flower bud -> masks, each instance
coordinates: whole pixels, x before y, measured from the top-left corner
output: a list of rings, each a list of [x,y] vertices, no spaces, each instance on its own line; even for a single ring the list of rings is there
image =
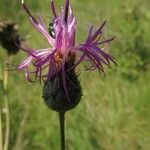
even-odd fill
[[[18,24],[14,23],[12,23],[1,21],[0,24],[0,43],[4,49],[6,49],[8,54],[10,55],[14,54],[14,55],[19,51],[19,47],[17,47],[21,45],[19,33],[18,35]]]

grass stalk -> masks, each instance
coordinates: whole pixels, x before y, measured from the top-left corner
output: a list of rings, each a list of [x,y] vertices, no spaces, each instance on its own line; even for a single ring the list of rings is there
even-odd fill
[[[5,136],[4,146],[4,150],[8,150],[9,142],[9,138],[10,124],[10,120],[9,109],[9,105],[8,100],[6,95],[4,95],[5,105],[6,111],[7,109],[6,114],[6,123]]]
[[[9,138],[10,124],[10,120],[9,109],[9,105],[7,97],[7,92],[8,78],[8,64],[5,64],[4,69],[3,81],[4,95],[4,100],[6,112],[6,126],[5,131],[4,146],[4,150],[8,150],[9,144]]]
[[[2,106],[0,102],[0,150],[3,150],[3,139],[2,126]],[[2,71],[2,67],[1,69],[2,65],[1,67],[1,61],[0,63],[0,84],[1,84],[3,80]],[[0,86],[0,88],[1,88],[1,87]]]
[[[3,140],[2,127],[2,122],[1,109],[0,112],[0,150],[3,150]]]

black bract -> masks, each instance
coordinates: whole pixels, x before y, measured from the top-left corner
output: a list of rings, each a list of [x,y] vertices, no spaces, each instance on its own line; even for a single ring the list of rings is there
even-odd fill
[[[45,84],[43,88],[43,97],[46,104],[50,109],[60,112],[64,111],[64,112],[72,109],[77,106],[81,99],[82,93],[80,83],[74,69],[70,70],[72,71],[66,72],[66,83],[68,95],[70,100],[68,100],[68,99],[65,92],[63,85],[62,74],[62,72],[60,71],[48,80]],[[66,71],[70,65],[67,62],[66,65]]]

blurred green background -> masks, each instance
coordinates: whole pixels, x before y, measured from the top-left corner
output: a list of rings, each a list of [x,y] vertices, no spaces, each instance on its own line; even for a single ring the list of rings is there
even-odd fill
[[[150,72],[149,68],[150,60],[150,4],[149,0],[91,0],[71,0],[75,15],[78,21],[77,32],[77,44],[85,40],[89,26],[93,24],[97,27],[105,20],[107,20],[107,25],[105,29],[106,36],[116,36],[115,41],[111,43],[109,50],[112,55],[116,58],[119,68],[113,66],[113,70],[106,69],[107,78],[103,77],[97,72],[84,72],[82,65],[78,70],[80,77],[83,90],[83,95],[82,100],[78,107],[66,114],[66,144],[68,150],[150,150]],[[24,78],[24,72],[9,72],[8,98],[10,115],[10,123],[9,150],[59,150],[59,136],[58,115],[46,107],[42,98],[42,87],[39,83],[29,84]],[[19,23],[20,27],[19,29],[21,36],[28,36],[27,44],[31,47],[36,48],[44,48],[48,45],[41,36],[41,35],[34,30],[28,21],[26,13],[21,9],[21,0],[0,0],[0,18],[4,18]],[[26,0],[26,2],[31,9],[33,14],[41,13],[48,26],[51,17],[51,13],[49,9],[49,0],[38,0],[34,1]],[[5,130],[5,108],[2,103],[3,101],[3,92],[0,90],[0,96],[3,128]],[[13,56],[12,63],[18,65],[25,56],[21,50],[17,55]],[[5,50],[0,46],[0,59],[3,64],[3,58],[5,58]],[[60,10],[60,6],[63,4],[63,0],[55,0],[57,5],[57,9]]]

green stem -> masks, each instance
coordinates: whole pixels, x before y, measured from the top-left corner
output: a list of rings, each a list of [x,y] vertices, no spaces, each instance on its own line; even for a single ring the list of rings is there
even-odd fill
[[[5,136],[4,149],[4,150],[8,150],[9,142],[9,138],[10,126],[10,122],[9,109],[9,105],[8,100],[6,95],[4,95],[5,101],[5,107],[7,111],[6,112],[6,123]]]
[[[3,150],[3,140],[2,127],[2,102],[0,99],[0,150]],[[0,89],[2,89],[1,83],[3,82],[2,69],[1,64],[1,60],[0,62]],[[2,94],[0,91],[0,96]]]
[[[4,69],[3,82],[4,96],[4,100],[6,111],[6,122],[5,135],[4,144],[4,148],[2,149],[7,150],[8,150],[9,144],[10,125],[9,107],[8,96],[7,98],[8,94],[7,92],[8,92],[7,86],[8,88],[8,64],[5,64]],[[8,62],[10,62],[10,56],[8,56]]]
[[[1,112],[1,108],[0,110],[0,150],[3,150],[3,142],[2,129],[2,123]]]
[[[65,112],[59,112],[59,120],[60,128],[61,142],[61,150],[65,150]]]

